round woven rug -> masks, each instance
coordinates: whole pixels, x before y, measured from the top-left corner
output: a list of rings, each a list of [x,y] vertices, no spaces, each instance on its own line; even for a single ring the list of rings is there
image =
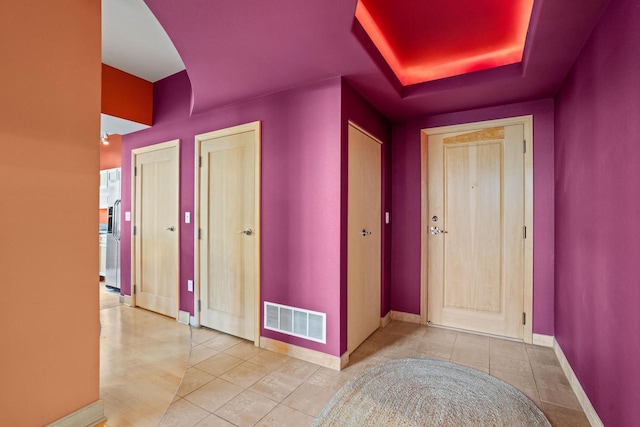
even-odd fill
[[[314,426],[508,426],[550,426],[549,422],[537,406],[516,388],[494,377],[474,369],[443,361],[417,358],[394,360],[364,371],[346,384],[323,408],[314,422]]]

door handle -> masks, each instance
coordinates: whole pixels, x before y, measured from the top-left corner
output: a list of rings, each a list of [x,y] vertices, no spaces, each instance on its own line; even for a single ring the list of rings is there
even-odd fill
[[[368,236],[366,235],[371,235],[372,233],[372,232],[365,230],[367,229],[361,229],[363,230],[359,233],[364,237]]]
[[[439,228],[435,226],[431,226],[430,229],[430,234],[435,235],[442,233],[443,234],[448,233],[448,232],[444,230],[440,230]]]
[[[244,230],[242,230],[237,233],[240,234],[244,234],[248,236],[252,235],[253,232],[251,228],[247,228]]]
[[[175,227],[173,226],[169,226],[171,227],[168,227],[164,230],[171,231],[173,231],[171,232],[175,231]]]

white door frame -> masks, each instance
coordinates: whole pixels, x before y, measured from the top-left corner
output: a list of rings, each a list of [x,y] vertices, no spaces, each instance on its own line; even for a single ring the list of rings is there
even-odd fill
[[[260,347],[260,331],[261,321],[260,312],[261,306],[260,302],[261,296],[260,289],[261,267],[260,253],[261,243],[261,122],[257,121],[202,134],[196,135],[195,140],[194,178],[195,182],[194,189],[195,202],[194,207],[194,314],[192,326],[200,327],[200,311],[198,310],[200,298],[200,264],[199,231],[201,222],[200,213],[200,182],[199,178],[200,172],[201,142],[205,140],[253,131],[255,136],[255,229],[254,235],[256,240],[255,253],[256,271],[255,296],[255,321],[254,342],[255,346]]]
[[[524,243],[524,288],[523,307],[526,318],[523,339],[525,343],[532,343],[533,339],[533,246],[534,242],[533,217],[533,115],[528,115],[509,118],[422,129],[421,134],[421,268],[421,296],[420,319],[421,324],[427,324],[428,304],[428,247],[429,225],[427,216],[428,212],[428,176],[427,172],[428,160],[428,136],[437,134],[470,131],[486,128],[499,127],[515,125],[523,125],[526,144],[526,150],[524,154],[524,169],[525,225],[527,233]]]
[[[176,174],[177,190],[176,198],[178,205],[176,222],[177,226],[176,235],[178,242],[178,257],[176,260],[178,276],[176,278],[177,296],[176,301],[177,305],[176,310],[176,320],[179,320],[180,294],[180,259],[180,210],[179,206],[180,200],[179,194],[180,190],[179,180],[180,162],[180,139],[169,141],[139,148],[133,149],[131,153],[131,216],[131,273],[130,281],[131,285],[131,296],[130,303],[131,307],[136,307],[136,294],[134,291],[136,270],[135,247],[136,239],[138,236],[133,234],[136,224],[135,220],[136,183],[136,175],[135,171],[136,163],[136,156],[141,154],[168,148],[176,148],[178,157],[177,162]]]

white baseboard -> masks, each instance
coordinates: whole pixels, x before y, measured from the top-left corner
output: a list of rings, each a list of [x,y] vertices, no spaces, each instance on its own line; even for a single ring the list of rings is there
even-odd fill
[[[102,400],[98,400],[50,424],[46,427],[89,427],[97,425],[106,421],[104,414],[104,404]]]
[[[389,312],[383,317],[381,317],[380,322],[380,327],[383,328],[387,326],[391,321],[391,312]]]
[[[394,320],[406,322],[420,324],[420,315],[418,314],[407,313],[403,312],[395,311],[391,310],[393,311],[390,311],[390,316],[391,320]]]
[[[348,352],[339,357],[287,343],[262,336],[260,338],[260,347],[264,349],[289,356],[312,363],[336,370],[341,370],[348,362],[349,359]]]
[[[604,426],[593,406],[581,385],[570,364],[559,344],[554,337],[553,342],[553,349],[568,380],[570,385],[576,396],[583,410],[591,425],[595,427],[604,427]]]
[[[177,321],[180,323],[189,325],[190,320],[190,313],[186,311],[180,310],[179,309]]]
[[[554,337],[552,336],[540,334],[536,334],[534,333],[533,335],[532,344],[547,347],[554,347]]]
[[[132,296],[130,295],[121,295],[120,299],[120,303],[121,303],[128,306],[132,306],[133,302]]]
[[[190,316],[189,322],[190,326],[195,327],[200,327],[200,325],[196,317],[194,316]]]

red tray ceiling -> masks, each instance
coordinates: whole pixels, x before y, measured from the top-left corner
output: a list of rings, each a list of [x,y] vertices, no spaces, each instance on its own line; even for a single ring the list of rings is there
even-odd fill
[[[534,0],[400,0],[359,0],[356,9],[356,17],[400,81],[404,86],[521,62]]]

